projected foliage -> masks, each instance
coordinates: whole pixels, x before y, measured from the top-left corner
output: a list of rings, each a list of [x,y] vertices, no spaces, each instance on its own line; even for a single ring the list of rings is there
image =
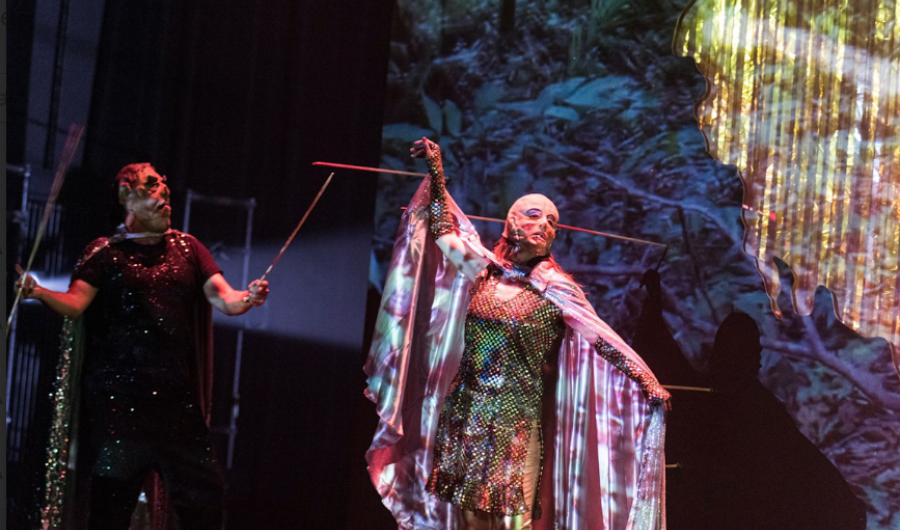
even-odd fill
[[[870,528],[893,528],[899,526],[900,501],[887,495],[900,485],[900,393],[887,342],[858,336],[836,319],[832,299],[825,290],[816,291],[809,318],[787,311],[781,321],[774,316],[755,262],[743,251],[742,188],[736,168],[716,162],[708,153],[694,113],[707,87],[692,60],[672,55],[672,37],[683,6],[655,0],[425,0],[399,0],[394,23],[387,87],[382,166],[425,171],[407,158],[410,142],[425,135],[442,143],[450,192],[467,214],[501,218],[515,198],[529,191],[543,192],[557,203],[563,223],[667,243],[671,247],[661,267],[664,316],[686,358],[703,372],[717,326],[735,309],[749,314],[760,324],[764,348],[761,381],[784,402],[801,430],[840,470],[873,513]],[[659,249],[580,234],[563,232],[552,250],[562,264],[583,286],[601,316],[627,338],[632,337],[644,296],[639,284],[644,271],[657,265]],[[418,184],[418,179],[392,176],[380,178],[372,276],[374,285],[382,283],[400,213]],[[481,236],[487,243],[498,237],[500,227],[485,223]],[[792,282],[788,268],[780,268],[782,282]],[[777,297],[782,307],[791,304],[785,293]]]

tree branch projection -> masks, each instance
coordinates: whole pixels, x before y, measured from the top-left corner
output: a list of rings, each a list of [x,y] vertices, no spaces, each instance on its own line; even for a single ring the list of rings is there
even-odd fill
[[[900,370],[900,271],[900,58],[900,4],[894,0],[811,0],[801,5],[789,0],[748,0],[737,5],[710,0],[697,0],[685,14],[676,35],[675,51],[694,58],[710,84],[709,94],[697,111],[713,157],[739,167],[744,181],[744,221],[747,231],[745,250],[757,259],[776,313],[780,311],[776,300],[781,287],[774,257],[788,262],[795,274],[794,306],[802,315],[811,313],[816,286],[824,285],[837,295],[841,320],[865,335],[884,337],[895,345],[895,367]]]

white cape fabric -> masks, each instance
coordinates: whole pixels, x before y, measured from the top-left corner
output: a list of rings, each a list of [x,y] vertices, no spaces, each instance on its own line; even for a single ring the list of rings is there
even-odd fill
[[[558,360],[553,417],[544,417],[545,440],[543,472],[539,492],[543,515],[533,523],[536,530],[665,530],[665,514],[664,407],[651,407],[639,385],[597,354],[595,348],[576,330],[588,327],[649,373],[645,363],[609,326],[599,319],[578,286],[550,268],[537,267],[528,280],[562,311],[567,328]],[[367,397],[375,403],[380,421],[367,455],[371,480],[402,530],[454,530],[463,528],[461,511],[424,490],[432,469],[435,434],[442,402],[459,365],[464,346],[463,331],[472,282],[459,273],[438,248],[429,233],[427,178],[402,218],[383,295],[371,351],[364,369],[368,377]],[[497,263],[492,253],[483,247],[473,226],[448,195],[448,204],[457,219],[461,237],[471,251]]]

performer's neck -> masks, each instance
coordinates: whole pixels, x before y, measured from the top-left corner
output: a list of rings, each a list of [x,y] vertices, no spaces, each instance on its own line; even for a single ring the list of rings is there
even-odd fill
[[[127,239],[142,245],[154,245],[159,243],[164,236],[167,230],[162,231],[149,229],[132,217],[124,223],[128,235]]]

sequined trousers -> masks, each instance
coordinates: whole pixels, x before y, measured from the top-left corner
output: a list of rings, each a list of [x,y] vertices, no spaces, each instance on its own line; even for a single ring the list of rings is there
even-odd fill
[[[452,382],[441,411],[436,437],[433,472],[427,485],[428,491],[468,512],[491,514],[495,517],[514,516],[527,513],[533,502],[523,491],[526,462],[534,435],[539,437],[542,405],[544,365],[551,351],[558,347],[564,328],[559,309],[528,285],[511,299],[501,301],[496,294],[499,272],[491,271],[475,283],[465,323],[465,347],[459,370]],[[540,442],[532,447],[542,451]]]

